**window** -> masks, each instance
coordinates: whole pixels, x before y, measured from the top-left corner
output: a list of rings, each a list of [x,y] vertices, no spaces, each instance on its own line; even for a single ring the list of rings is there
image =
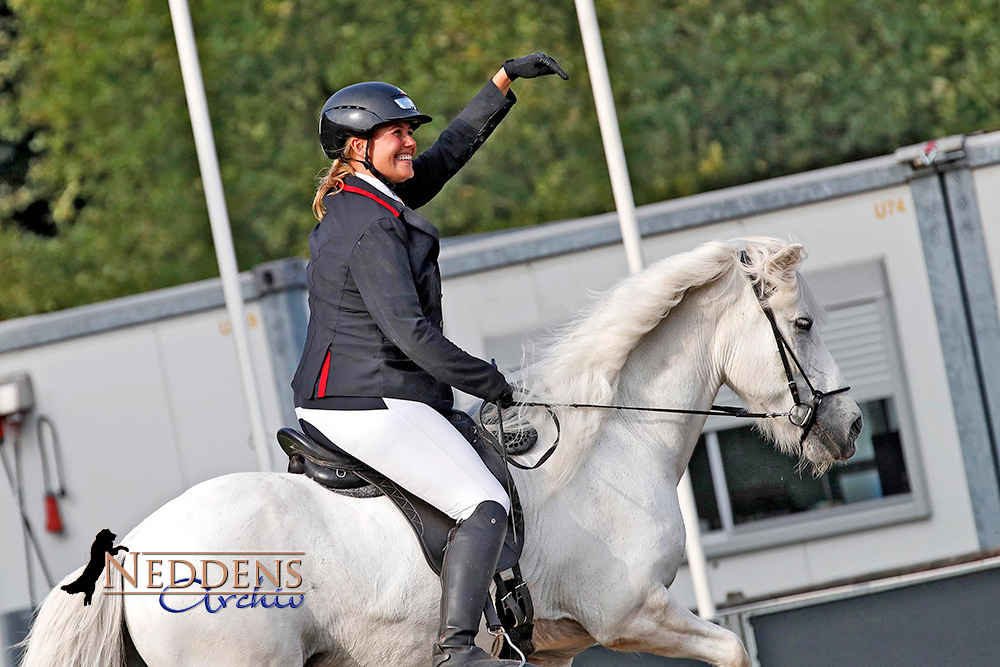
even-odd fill
[[[866,426],[857,443],[857,451],[849,461],[838,464],[818,480],[807,471],[796,471],[796,461],[778,452],[749,427],[733,428],[702,434],[690,465],[702,531],[731,530],[735,527],[773,518],[826,509],[908,493],[910,489],[898,428],[892,407],[892,399],[881,399],[861,403]]]
[[[905,392],[896,356],[890,305],[880,265],[870,264],[810,276],[807,281],[827,311],[821,334],[860,403],[865,423],[854,457],[836,465],[818,480],[807,470],[796,470],[797,461],[778,451],[751,428],[717,416],[709,419],[689,465],[706,551],[712,556],[865,528],[928,514],[923,499],[914,494],[912,436],[906,416]],[[725,387],[716,402],[739,405],[739,399]]]

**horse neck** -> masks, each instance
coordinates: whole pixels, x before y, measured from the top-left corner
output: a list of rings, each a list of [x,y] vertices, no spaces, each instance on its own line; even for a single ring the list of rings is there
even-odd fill
[[[620,376],[618,395],[624,404],[698,410],[707,410],[711,405],[722,383],[722,370],[716,354],[716,335],[728,302],[725,284],[714,283],[687,293],[681,302],[640,344],[630,355]],[[618,442],[624,447],[661,464],[671,481],[676,483],[686,468],[706,419],[704,415],[632,413],[626,427],[635,443]]]
[[[716,352],[716,330],[732,299],[726,293],[725,280],[689,291],[682,300],[630,353],[620,373],[613,402],[619,405],[652,406],[704,410],[710,406],[722,382],[722,374]],[[608,416],[592,447],[583,454],[586,458],[564,489],[551,479],[551,468],[544,466],[526,475],[517,472],[518,484],[537,510],[541,510],[548,498],[573,496],[575,488],[587,496],[596,485],[602,486],[617,477],[632,486],[648,483],[651,487],[677,483],[689,461],[705,420],[705,416],[616,411]],[[638,476],[635,471],[650,472]]]
[[[680,303],[631,352],[619,376],[615,402],[620,405],[647,406],[705,410],[710,406],[722,382],[722,371],[716,355],[716,333],[729,301],[725,280],[689,291]],[[587,463],[581,468],[580,475],[606,475],[609,470],[622,468],[621,474],[633,473],[622,479],[636,480],[635,471],[652,471],[647,480],[654,486],[665,483],[676,484],[687,467],[705,420],[705,416],[622,411],[614,413],[605,425]]]
[[[598,536],[615,533],[655,534],[660,527],[665,530],[663,498],[668,497],[685,470],[706,417],[702,416],[615,411],[607,419],[580,467],[564,487],[556,486],[545,466],[528,473],[518,470],[514,472],[525,510],[525,523],[530,533],[527,543],[537,545],[522,559],[532,571],[568,555],[557,537],[576,532],[576,539],[605,539]],[[622,405],[656,406],[703,410],[709,407],[723,380],[718,360],[716,332],[730,302],[721,289],[709,286],[690,291],[676,308],[650,332],[630,354],[620,374],[614,403]]]

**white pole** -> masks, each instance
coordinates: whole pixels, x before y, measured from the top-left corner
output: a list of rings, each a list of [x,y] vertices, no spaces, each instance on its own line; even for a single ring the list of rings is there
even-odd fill
[[[630,182],[602,43],[593,0],[575,0],[602,139],[625,249],[630,272],[635,273],[643,269],[644,264],[632,190]]]
[[[602,43],[593,0],[575,0],[594,98],[625,250],[630,273],[641,271],[644,265],[633,197]],[[680,507],[686,530],[687,559],[693,582],[699,615],[712,620],[717,615],[707,576],[707,568],[700,533],[694,494],[689,474],[685,473],[678,485]]]
[[[238,268],[211,125],[189,8],[186,0],[169,0],[169,4],[196,147],[219,269],[241,375],[245,401],[249,412],[251,432],[251,441],[259,470],[271,470],[271,466],[257,384],[251,363],[244,306],[239,284]]]
[[[678,485],[678,495],[680,507],[686,530],[686,556],[694,588],[699,616],[708,620],[715,619],[717,610],[711,592],[707,569],[707,564],[700,533],[699,523],[693,487],[690,477],[690,472],[686,470]]]

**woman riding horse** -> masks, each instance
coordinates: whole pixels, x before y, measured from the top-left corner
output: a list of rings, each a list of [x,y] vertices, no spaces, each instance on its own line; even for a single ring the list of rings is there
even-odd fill
[[[502,406],[513,403],[513,391],[502,373],[487,362],[467,354],[443,335],[438,229],[414,211],[434,197],[489,136],[517,100],[509,88],[513,79],[566,73],[547,55],[539,53],[508,61],[425,152],[416,157],[415,128],[430,121],[398,87],[375,81],[344,87],[327,100],[320,117],[320,137],[325,154],[334,161],[318,187],[312,210],[320,221],[311,232],[308,274],[310,317],[305,348],[293,382],[297,415],[305,431],[322,436],[459,522],[450,535],[443,566],[440,627],[433,653],[434,667],[513,667],[519,663],[493,658],[474,644],[480,620],[504,541],[510,504],[507,493],[446,415],[454,415],[452,387]]]

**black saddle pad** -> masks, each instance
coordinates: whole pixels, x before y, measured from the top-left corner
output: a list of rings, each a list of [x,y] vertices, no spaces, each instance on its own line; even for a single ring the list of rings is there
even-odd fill
[[[279,429],[277,436],[280,445],[289,457],[289,472],[305,474],[332,491],[355,497],[387,496],[404,515],[416,534],[428,564],[436,574],[440,574],[448,534],[457,522],[445,514],[345,452],[331,442],[317,429],[307,422],[299,420],[304,433],[287,428]],[[507,571],[517,563],[523,547],[524,521],[517,490],[508,472],[499,444],[490,434],[480,429],[469,415],[459,411],[454,411],[446,416],[480,456],[490,471],[505,488],[511,500],[512,509],[508,521],[508,530],[497,572]]]

